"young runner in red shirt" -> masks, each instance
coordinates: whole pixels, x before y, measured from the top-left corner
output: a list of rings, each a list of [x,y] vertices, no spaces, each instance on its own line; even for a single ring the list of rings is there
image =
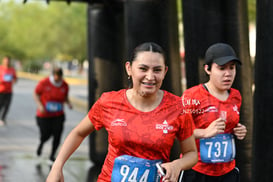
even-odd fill
[[[63,129],[63,125],[65,120],[64,108],[63,104],[67,103],[70,109],[72,106],[68,98],[69,87],[67,83],[63,79],[63,73],[61,68],[54,68],[52,74],[48,77],[40,81],[37,85],[34,92],[34,98],[37,104],[36,120],[40,131],[40,143],[37,149],[37,156],[41,156],[44,143],[52,136],[53,136],[52,150],[49,159],[51,163],[55,160],[55,154],[60,143],[62,133]]]
[[[132,88],[116,91],[104,93],[93,106],[86,117],[80,123],[69,135],[65,141],[59,153],[48,177],[46,182],[55,182],[64,180],[62,170],[66,161],[81,143],[85,137],[95,130],[100,130],[103,126],[108,132],[108,140],[109,142],[108,153],[97,181],[126,181],[130,180],[147,182],[159,180],[155,163],[162,162],[161,166],[166,170],[166,174],[162,179],[167,182],[177,181],[180,171],[191,168],[197,162],[197,152],[195,143],[194,143],[192,118],[190,114],[182,114],[181,98],[160,89],[164,78],[167,71],[163,51],[160,46],[154,43],[144,43],[136,48],[131,62],[126,62],[126,70],[129,77],[132,81]],[[183,158],[169,161],[170,153],[175,137],[180,141]]]
[[[5,56],[2,61],[2,65],[0,67],[0,126],[5,125],[6,123],[6,116],[8,112],[10,105],[12,99],[13,85],[17,80],[16,72],[14,68],[12,66],[11,68],[10,58],[7,56]]]
[[[198,163],[190,170],[185,172],[183,182],[239,182],[239,173],[238,168],[235,167],[235,145],[233,135],[240,140],[244,139],[247,132],[246,127],[239,123],[239,119],[241,103],[241,96],[238,90],[231,88],[236,74],[236,64],[241,64],[234,51],[231,46],[221,43],[217,43],[208,48],[206,52],[204,69],[209,76],[209,80],[207,83],[192,87],[184,92],[182,96],[182,102],[185,113],[191,113],[193,117],[195,125],[194,135],[196,139],[199,157]]]

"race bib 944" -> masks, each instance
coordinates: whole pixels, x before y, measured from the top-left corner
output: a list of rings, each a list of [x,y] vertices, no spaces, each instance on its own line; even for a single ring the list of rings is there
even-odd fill
[[[157,171],[156,164],[158,162],[163,162],[160,160],[149,160],[131,156],[127,155],[124,155],[120,156],[115,159],[111,179],[112,182],[158,182],[160,181],[160,177]]]

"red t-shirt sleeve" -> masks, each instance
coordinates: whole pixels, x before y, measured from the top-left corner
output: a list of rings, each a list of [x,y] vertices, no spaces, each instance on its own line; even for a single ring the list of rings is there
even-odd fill
[[[88,116],[90,120],[94,126],[96,130],[98,130],[102,128],[103,127],[104,127],[103,123],[101,122],[103,121],[102,106],[101,102],[102,98],[99,98],[92,107],[88,113]]]
[[[39,95],[42,93],[43,89],[43,84],[44,80],[43,80],[39,82],[38,83],[35,89],[35,93]]]
[[[178,118],[181,124],[180,127],[180,132],[178,132],[177,136],[178,140],[182,141],[183,140],[187,139],[188,137],[192,136],[194,128],[193,118],[192,118],[191,114],[187,113],[184,113],[180,115],[179,118]]]
[[[237,105],[240,112],[240,110],[242,102],[242,97],[239,91],[235,89],[231,88],[231,91],[235,93],[232,94],[234,95],[233,98],[233,102],[236,103],[237,103]]]

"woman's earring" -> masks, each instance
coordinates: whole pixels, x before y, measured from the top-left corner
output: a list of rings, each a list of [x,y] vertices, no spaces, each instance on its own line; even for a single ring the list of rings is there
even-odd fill
[[[128,75],[127,80],[128,78],[128,88],[132,88],[132,80],[131,75]]]

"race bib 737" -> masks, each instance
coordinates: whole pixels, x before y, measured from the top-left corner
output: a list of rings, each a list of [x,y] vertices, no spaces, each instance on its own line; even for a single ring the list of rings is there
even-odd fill
[[[215,136],[210,138],[206,138],[200,139],[200,155],[202,162],[207,163],[213,163],[228,162],[232,161],[235,157],[236,153],[235,144],[234,138],[232,134],[219,134]]]

